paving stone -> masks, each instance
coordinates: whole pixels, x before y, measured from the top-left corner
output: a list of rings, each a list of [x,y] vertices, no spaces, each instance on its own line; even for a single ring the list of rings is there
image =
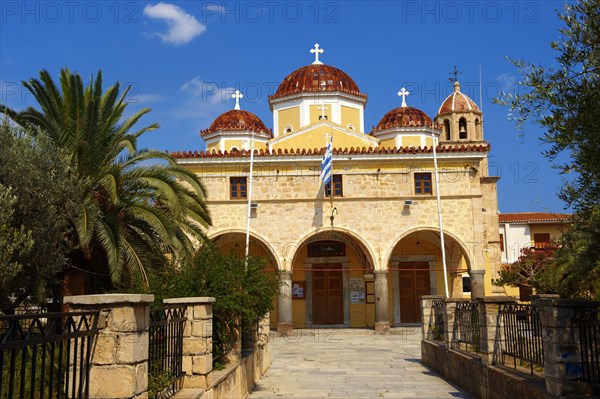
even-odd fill
[[[420,331],[410,328],[394,328],[391,335],[375,335],[372,330],[356,329],[299,330],[291,338],[271,337],[270,345],[272,365],[249,398],[252,399],[294,399],[339,398],[347,399],[396,398],[400,399],[445,398],[471,398],[468,394],[447,382],[437,374],[432,372],[420,363]]]

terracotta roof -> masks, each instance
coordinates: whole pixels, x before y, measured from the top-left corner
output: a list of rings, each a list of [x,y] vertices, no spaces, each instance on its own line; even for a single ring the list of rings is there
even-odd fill
[[[271,99],[279,98],[294,94],[305,92],[343,92],[357,96],[367,98],[367,95],[361,93],[357,85],[349,75],[335,67],[321,64],[311,64],[298,69],[293,72],[286,77],[279,86],[275,94],[269,97]]]
[[[523,213],[499,213],[499,223],[536,222],[571,222],[573,219],[573,215],[569,214],[548,213],[536,212],[527,212]]]
[[[242,110],[231,110],[222,114],[216,118],[209,128],[201,131],[201,135],[203,135],[219,131],[243,131],[266,132],[270,133],[270,131],[256,115],[248,111]]]
[[[454,84],[454,89],[453,93],[448,96],[441,105],[437,113],[439,115],[455,112],[473,112],[481,114],[481,112],[477,105],[469,97],[464,94],[460,92],[460,85],[457,81]]]
[[[432,127],[433,123],[431,119],[421,110],[411,107],[406,106],[394,109],[385,114],[378,124],[371,132],[375,132],[396,127]]]
[[[370,154],[407,154],[430,153],[433,151],[432,147],[411,147],[389,148],[379,148],[367,147],[357,148],[351,147],[350,149],[346,148],[335,148],[332,150],[333,154],[347,155]],[[250,150],[232,151],[233,152],[212,150],[210,151],[181,151],[171,152],[170,155],[176,159],[199,158],[250,157]],[[255,149],[254,154],[257,156],[267,157],[272,156],[301,156],[322,155],[326,148],[302,149],[298,148],[296,149],[278,149],[270,152],[263,149]],[[489,144],[480,144],[476,145],[443,145],[437,147],[437,153],[468,152],[487,152],[491,149]]]

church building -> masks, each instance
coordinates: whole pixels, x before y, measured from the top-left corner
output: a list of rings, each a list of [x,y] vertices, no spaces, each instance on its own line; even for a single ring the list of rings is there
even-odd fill
[[[273,118],[270,128],[254,114],[240,108],[240,92],[234,94],[235,108],[218,116],[208,128],[200,132],[207,148],[202,151],[180,151],[172,154],[179,164],[197,173],[207,187],[209,207],[213,222],[206,235],[220,248],[244,252],[249,230],[249,255],[266,257],[268,268],[279,271],[282,292],[271,315],[271,324],[284,334],[291,329],[322,326],[341,327],[369,327],[386,331],[389,327],[420,322],[419,296],[434,294],[460,298],[492,295],[492,278],[501,264],[496,184],[499,178],[488,175],[489,144],[484,138],[482,113],[476,104],[462,92],[458,81],[433,118],[411,105],[406,89],[398,91],[400,105],[391,108],[371,130],[365,129],[364,113],[368,97],[347,73],[318,59],[324,51],[316,44],[312,51],[315,61],[290,73],[268,99]],[[324,186],[320,180],[321,166],[328,142],[332,144],[332,174],[330,183]]]

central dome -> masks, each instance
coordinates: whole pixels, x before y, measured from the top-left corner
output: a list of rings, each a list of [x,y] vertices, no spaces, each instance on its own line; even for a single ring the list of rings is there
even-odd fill
[[[220,131],[245,131],[264,132],[268,132],[268,130],[262,121],[253,113],[243,110],[235,110],[235,109],[226,112],[217,117],[208,129],[202,131],[202,134],[212,133]]]
[[[368,96],[361,93],[357,85],[349,75],[335,67],[322,64],[312,64],[298,69],[287,76],[279,86],[276,92],[271,98],[279,98],[295,94],[306,92],[314,93],[315,92],[342,92],[365,98]]]
[[[373,130],[375,132],[389,129],[397,127],[431,127],[433,123],[431,119],[421,110],[408,106],[404,106],[392,110],[385,114],[378,124]]]

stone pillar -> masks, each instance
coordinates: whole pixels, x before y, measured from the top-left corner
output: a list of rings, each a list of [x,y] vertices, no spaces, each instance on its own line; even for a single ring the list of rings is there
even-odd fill
[[[64,296],[64,303],[70,305],[72,310],[100,310],[98,323],[99,333],[92,353],[89,382],[89,399],[111,398],[118,399],[147,398],[148,382],[149,314],[150,304],[154,299],[154,295],[138,294],[103,294],[97,295]]]
[[[212,356],[212,336],[213,332],[212,309],[215,298],[209,297],[189,297],[185,298],[164,299],[164,305],[171,305],[186,306],[185,315],[187,319],[184,327],[182,366],[185,377],[183,383],[184,388],[202,388],[207,389],[211,386],[210,375],[212,368],[213,357]]]
[[[388,289],[387,270],[375,270],[375,300],[376,298],[375,307],[375,331],[377,332],[384,333],[389,332],[390,326],[388,308]]]
[[[422,340],[426,340],[431,339],[428,337],[435,335],[431,330],[435,327],[435,316],[432,310],[432,305],[434,300],[442,300],[444,296],[432,295],[427,295],[425,296],[421,296],[420,300],[421,308],[422,330]]]
[[[495,349],[497,344],[501,344],[504,336],[499,318],[499,314],[500,306],[504,304],[516,303],[516,298],[512,297],[483,297],[477,299],[478,303],[479,322],[480,332],[480,345],[481,357],[484,364],[488,365],[492,365]]]
[[[456,311],[457,303],[462,302],[468,302],[468,299],[448,298],[444,299],[445,303],[444,320],[444,340],[447,348],[452,348],[452,344],[455,340],[454,333],[454,328],[456,315]]]
[[[485,295],[485,282],[484,278],[485,274],[485,270],[470,270],[469,272],[471,283],[471,299],[475,300],[478,298],[483,298]]]
[[[560,299],[556,297],[539,295],[532,299],[532,303],[539,308],[542,327],[542,336],[544,355],[544,368],[546,391],[552,397],[563,397],[575,394],[583,394],[583,386],[579,380],[582,376],[582,369],[579,336],[573,327],[572,322],[577,312],[582,311],[597,312],[598,302],[580,300]]]
[[[292,304],[292,271],[280,271],[280,295],[278,299],[278,317],[277,332],[279,336],[286,336],[292,331],[293,327]]]

